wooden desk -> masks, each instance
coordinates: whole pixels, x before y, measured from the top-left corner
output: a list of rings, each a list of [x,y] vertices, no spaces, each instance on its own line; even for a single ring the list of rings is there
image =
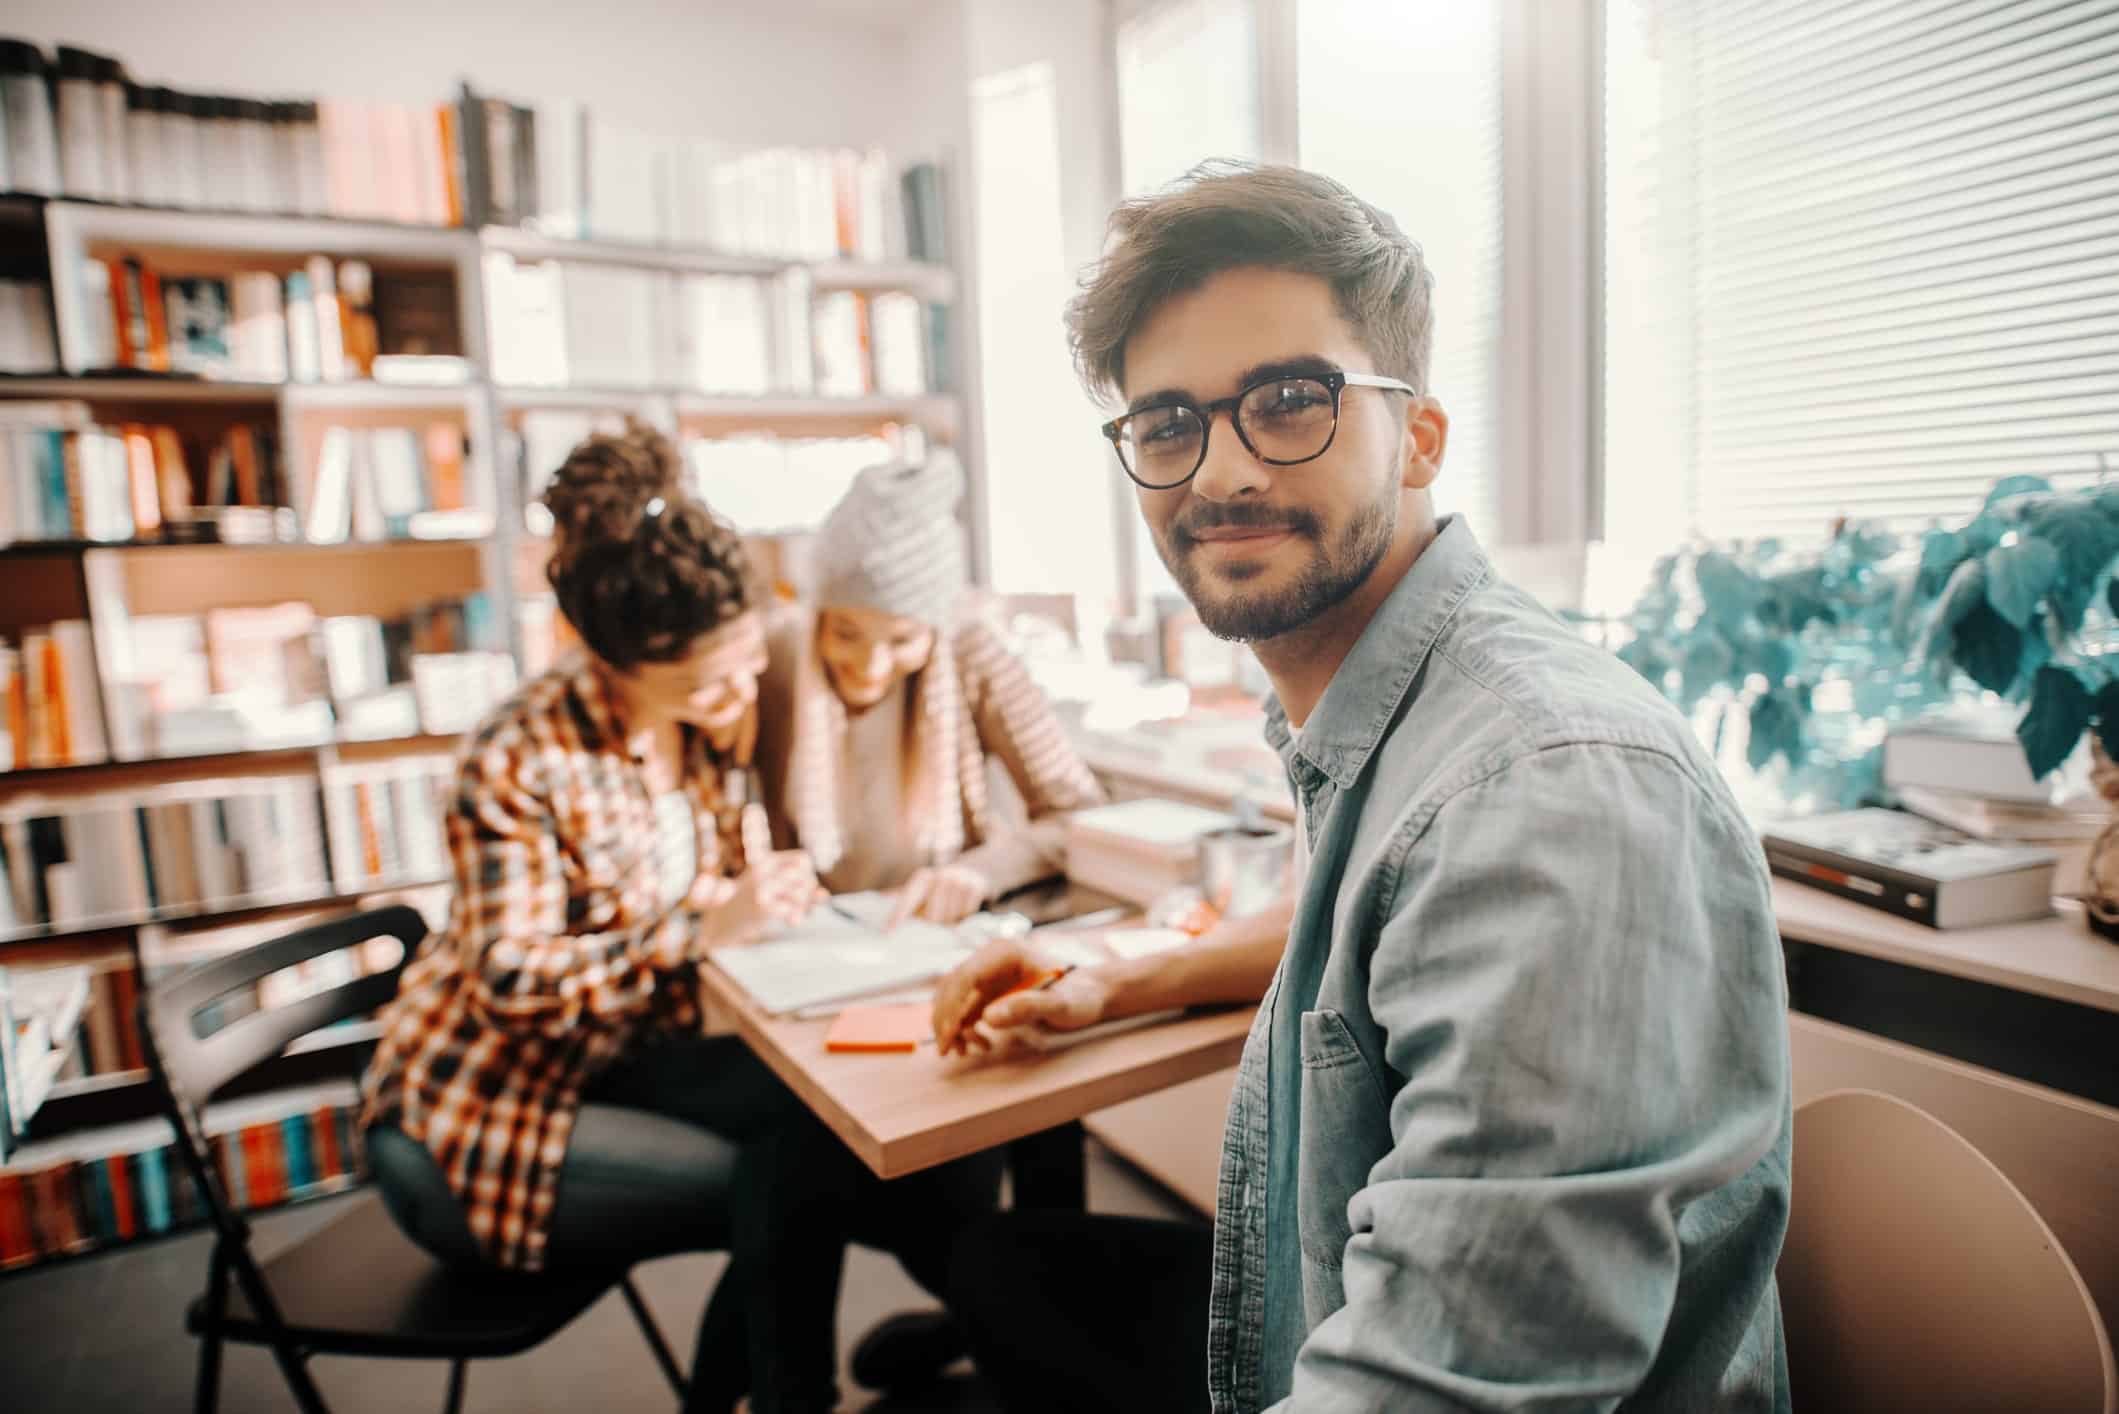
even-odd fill
[[[834,1054],[823,1047],[830,1021],[774,1018],[759,1010],[740,986],[711,964],[700,971],[705,987],[729,1012],[746,1043],[880,1176],[891,1179],[1051,1128],[1113,1105],[1229,1067],[1239,1058],[1255,1007],[1194,1012],[1162,1024],[1084,1042],[1054,1053],[999,1060],[946,1059],[927,1046],[911,1054]]]
[[[2119,945],[2089,933],[2078,905],[2063,902],[2060,915],[2039,920],[1977,929],[1939,931],[1777,876],[1773,882],[1775,912],[1783,937],[2112,1012],[2119,1012]]]

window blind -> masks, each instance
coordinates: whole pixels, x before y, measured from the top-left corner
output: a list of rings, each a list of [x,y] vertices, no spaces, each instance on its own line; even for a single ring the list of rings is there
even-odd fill
[[[1435,279],[1430,387],[1451,419],[1450,442],[1434,495],[1438,512],[1460,512],[1488,545],[1500,537],[1494,430],[1501,314],[1502,216],[1499,10],[1490,0],[1300,0],[1297,102],[1301,164],[1342,181],[1359,196],[1387,212],[1419,244]]]
[[[1606,537],[1617,539],[1822,535],[1843,514],[1908,529],[1973,510],[1996,477],[2027,472],[2076,486],[2119,471],[2119,5],[2110,0],[1879,0],[1850,6],[1838,0],[1612,0],[1607,9]]]

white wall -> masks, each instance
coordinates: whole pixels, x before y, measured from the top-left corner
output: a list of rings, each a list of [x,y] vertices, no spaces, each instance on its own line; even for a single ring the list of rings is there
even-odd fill
[[[453,94],[459,79],[521,102],[571,97],[632,128],[740,143],[866,144],[895,122],[906,59],[894,27],[825,15],[788,14],[785,6],[712,0],[607,0],[579,7],[479,0],[371,0],[357,7],[288,4],[281,0],[129,0],[9,0],[0,31],[50,47],[63,41],[120,58],[136,79],[191,90],[260,96],[329,96],[403,102],[439,102]]]

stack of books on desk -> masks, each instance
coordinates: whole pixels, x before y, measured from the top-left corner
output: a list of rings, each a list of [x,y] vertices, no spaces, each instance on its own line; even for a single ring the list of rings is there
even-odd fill
[[[1983,842],[1904,811],[1863,809],[1782,822],[1764,831],[1763,844],[1772,872],[1937,929],[1978,927],[2042,917],[2050,913],[2056,857],[2051,851],[2029,846]]]
[[[1211,833],[1240,826],[1234,815],[1152,797],[1082,811],[1069,817],[1066,868],[1069,880],[1146,907],[1174,890],[1199,883],[1201,875],[1201,842]]]
[[[1958,715],[1915,722],[1894,730],[1885,742],[1884,783],[1906,810],[1977,840],[2000,845],[2019,845],[2050,851],[2057,859],[2052,892],[2072,897],[2089,892],[2088,861],[2093,841],[2115,819],[2111,808],[2088,788],[2086,750],[2043,779],[2034,777],[2006,716]]]

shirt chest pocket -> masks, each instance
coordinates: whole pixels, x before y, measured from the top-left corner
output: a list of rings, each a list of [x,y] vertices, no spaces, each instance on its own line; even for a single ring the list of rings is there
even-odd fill
[[[1352,1234],[1347,1211],[1352,1196],[1367,1183],[1370,1170],[1390,1150],[1389,1097],[1358,1046],[1342,1014],[1324,1008],[1301,1014],[1301,1108],[1298,1209],[1304,1309],[1307,1323],[1313,1326],[1344,1304],[1342,1273],[1345,1247]]]

